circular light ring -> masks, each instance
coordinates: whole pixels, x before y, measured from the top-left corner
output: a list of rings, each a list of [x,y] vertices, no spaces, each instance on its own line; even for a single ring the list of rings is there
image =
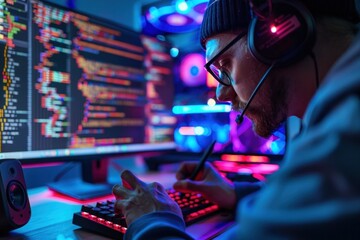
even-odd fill
[[[185,12],[181,12],[177,11],[176,5],[171,5],[159,7],[151,7],[146,11],[145,16],[146,21],[153,26],[158,29],[162,31],[173,33],[180,33],[185,32],[192,31],[198,28],[202,21],[206,6],[208,1],[206,0],[195,0],[191,1],[188,1],[188,5],[189,9]]]
[[[202,54],[196,53],[191,53],[182,58],[182,60],[180,66],[180,77],[183,83],[187,86],[193,87],[194,86],[204,85],[206,82],[206,73],[204,69],[205,59],[205,58]]]
[[[148,22],[153,26],[158,29],[162,31],[174,33],[179,33],[191,31],[196,29],[200,26],[199,25],[196,20],[186,15],[181,15],[181,18],[178,13],[174,13],[172,14],[163,15],[157,18],[147,18]],[[175,20],[178,19],[177,21]],[[181,22],[182,24],[179,23]]]
[[[185,15],[177,13],[172,13],[174,14],[164,15],[158,18],[158,22],[159,21],[172,27],[185,27],[194,23],[194,19],[191,18]]]

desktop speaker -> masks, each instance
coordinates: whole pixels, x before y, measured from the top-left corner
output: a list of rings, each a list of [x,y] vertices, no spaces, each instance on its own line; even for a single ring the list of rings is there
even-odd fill
[[[14,159],[7,160],[0,160],[0,194],[1,198],[0,205],[0,233],[8,232],[9,231],[20,227],[24,225],[29,221],[31,213],[29,201],[25,183],[24,178],[22,167],[19,161]]]

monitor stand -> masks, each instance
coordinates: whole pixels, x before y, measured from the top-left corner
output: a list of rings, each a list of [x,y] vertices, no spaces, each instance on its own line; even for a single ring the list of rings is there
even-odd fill
[[[108,196],[112,194],[112,189],[113,185],[107,182],[109,159],[107,158],[100,159],[86,160],[81,161],[82,179],[77,179],[63,180],[55,182],[48,184],[48,188],[63,195],[68,196],[77,200],[88,200]]]

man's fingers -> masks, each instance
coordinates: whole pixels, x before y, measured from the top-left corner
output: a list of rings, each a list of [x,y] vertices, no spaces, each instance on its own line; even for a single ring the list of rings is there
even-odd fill
[[[173,186],[174,189],[181,192],[201,192],[198,190],[201,190],[199,186],[196,181],[186,180],[181,180],[176,182],[175,182]]]
[[[131,190],[129,190],[124,187],[117,184],[113,186],[112,191],[116,198],[117,199],[124,199],[129,197],[129,191]]]
[[[164,192],[165,190],[165,189],[161,184],[157,182],[152,182],[154,183],[151,183],[148,185],[154,189],[159,190],[157,191]]]
[[[121,178],[123,183],[123,185],[125,188],[132,189],[132,190],[137,188],[143,184],[141,180],[136,177],[133,173],[128,170],[124,170],[121,174]]]
[[[176,174],[176,179],[179,180],[185,179],[191,176],[191,174],[195,169],[197,166],[197,162],[183,162],[180,166],[180,167]]]
[[[114,213],[117,214],[124,214],[124,210],[127,204],[128,204],[128,200],[122,199],[119,200],[118,198],[115,202],[114,207]]]

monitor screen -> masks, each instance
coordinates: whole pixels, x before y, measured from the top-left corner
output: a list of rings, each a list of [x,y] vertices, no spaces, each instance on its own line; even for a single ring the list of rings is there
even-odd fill
[[[49,159],[126,153],[146,151],[174,149],[173,131],[176,120],[171,111],[174,95],[172,73],[172,59],[168,53],[168,47],[166,43],[128,29],[121,25],[45,2],[37,0],[23,0],[21,1],[7,1],[2,4],[2,14],[0,18],[0,50],[4,60],[0,62],[2,80],[2,86],[0,92],[0,159],[16,158],[25,161],[45,161]]]

